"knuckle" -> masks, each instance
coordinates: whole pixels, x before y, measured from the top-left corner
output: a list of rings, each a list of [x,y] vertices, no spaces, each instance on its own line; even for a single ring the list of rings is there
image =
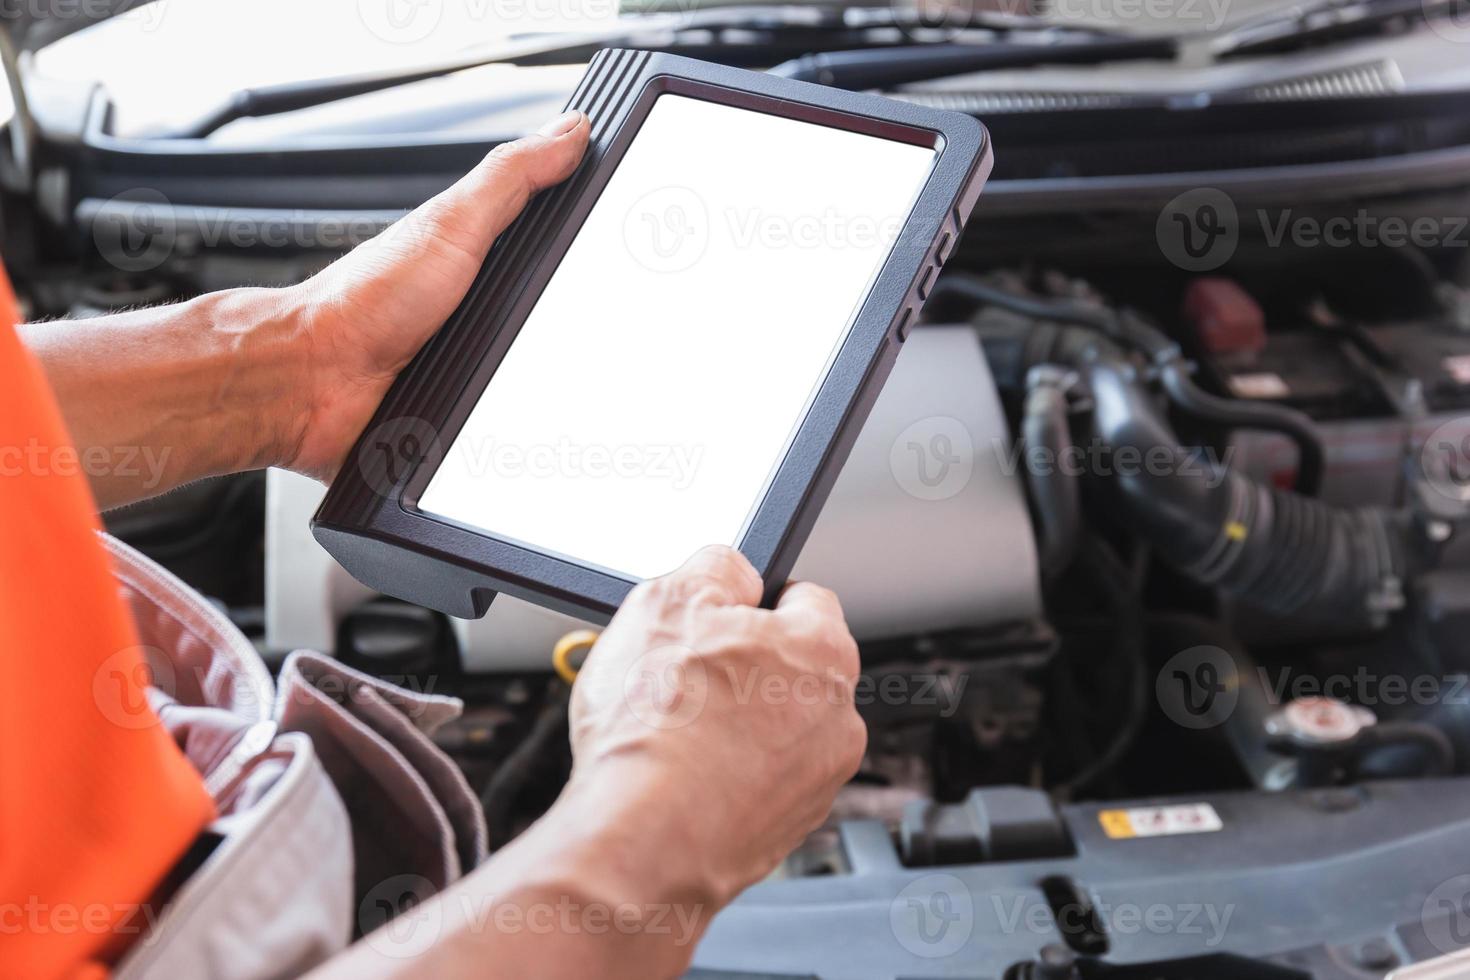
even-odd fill
[[[669,613],[680,609],[699,608],[724,604],[729,601],[729,589],[717,580],[701,575],[672,575],[654,579],[646,580],[633,588],[624,603],[647,613]]]
[[[787,591],[789,596],[799,599],[802,605],[820,610],[823,614],[834,615],[840,619],[843,615],[839,598],[835,592],[828,588],[809,581],[801,581],[792,584]]]
[[[793,609],[790,619],[795,630],[804,637],[817,638],[824,638],[835,632],[834,625],[842,622],[821,605],[804,604]]]
[[[662,597],[665,590],[662,579],[650,579],[641,582],[634,586],[625,599],[624,605],[637,609],[646,609],[657,606],[662,601]]]
[[[485,157],[485,161],[493,167],[506,165],[514,160],[523,148],[521,141],[513,140],[497,144]]]
[[[842,618],[817,608],[803,607],[788,618],[788,631],[792,639],[801,646],[808,655],[822,658],[826,664],[845,674],[854,673],[858,662],[856,644]]]
[[[713,577],[727,584],[736,585],[752,576],[753,570],[748,561],[741,553],[730,547],[729,546],[710,546],[706,551],[712,560],[709,566],[708,573]]]
[[[526,163],[528,148],[521,139],[510,142],[498,144],[485,157],[481,165],[490,180],[503,186],[509,185],[507,189],[518,192],[528,192],[530,183]]]
[[[467,252],[472,251],[473,227],[477,217],[464,201],[453,199],[442,199],[431,203],[426,214],[428,234],[417,235],[411,243],[420,251],[431,250],[437,247],[444,247]]]
[[[729,600],[730,590],[719,578],[706,575],[688,575],[670,578],[667,589],[667,596],[669,601],[682,606],[703,606],[723,604]]]
[[[788,610],[781,618],[781,631],[789,642],[806,651],[821,641],[825,631],[819,617],[810,610],[805,608]]]
[[[840,614],[840,603],[835,592],[828,588],[814,583],[799,583],[814,599],[825,606],[829,606]]]
[[[687,592],[686,601],[689,605],[702,607],[727,605],[733,602],[733,597],[730,589],[722,583],[710,580],[703,580],[691,585]]]
[[[714,601],[723,604],[733,604],[739,589],[740,576],[723,556],[716,563],[677,572],[665,577],[673,594],[685,602],[696,600]]]

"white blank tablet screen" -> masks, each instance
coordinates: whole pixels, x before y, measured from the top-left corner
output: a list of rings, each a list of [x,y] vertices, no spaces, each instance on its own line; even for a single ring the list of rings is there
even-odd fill
[[[935,150],[666,93],[659,97],[420,499],[419,510],[634,580],[669,572],[705,543],[737,545],[932,167]]]

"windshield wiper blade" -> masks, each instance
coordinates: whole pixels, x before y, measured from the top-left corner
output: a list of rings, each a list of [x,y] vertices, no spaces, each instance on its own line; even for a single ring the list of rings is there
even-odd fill
[[[609,47],[661,49],[678,47],[668,41],[682,31],[716,31],[754,26],[769,27],[786,24],[811,31],[827,29],[837,44],[854,45],[840,9],[817,5],[783,8],[763,4],[728,7],[704,7],[676,14],[650,14],[629,18],[601,31],[545,34],[513,39],[474,53],[405,68],[257,86],[236,91],[225,102],[189,124],[146,134],[150,139],[202,139],[235,120],[273,115],[312,107],[493,64],[537,66],[586,62],[599,50]]]
[[[1171,36],[1149,38],[1096,38],[1078,42],[1034,43],[1003,42],[988,44],[921,44],[805,55],[770,69],[773,74],[850,90],[888,89],[907,84],[969,73],[1050,65],[1083,65],[1135,60],[1173,60],[1179,53],[1181,39]]]
[[[272,115],[307,108],[492,64],[548,64],[548,58],[564,59],[564,63],[588,60],[600,49],[623,38],[627,32],[623,31],[535,39],[509,43],[490,52],[410,68],[282,83],[238,90],[224,103],[193,122],[178,128],[147,134],[151,138],[197,139],[206,137],[229,123],[239,119]]]
[[[607,29],[573,34],[548,34],[516,39],[473,54],[413,67],[260,86],[237,91],[216,108],[184,126],[144,134],[147,138],[203,139],[234,120],[291,112],[489,65],[538,66],[587,62],[599,49],[614,47],[691,52],[713,60],[760,68],[800,51],[874,51],[882,61],[905,49],[935,51],[906,61],[916,67],[900,73],[905,78],[921,63],[934,66],[935,74],[921,74],[916,80],[947,74],[944,48],[962,47],[975,52],[975,46],[915,42],[898,45],[881,33],[885,27],[917,32],[929,25],[889,7],[842,8],[812,3],[776,7],[767,2],[704,6],[679,14],[652,13],[628,18]],[[1089,59],[1063,45],[1005,44],[998,47],[1025,49],[1026,54],[1015,59],[982,57],[982,70],[996,60],[999,67],[1046,63],[1087,63]],[[1058,28],[1029,15],[976,13],[963,28],[998,35]],[[1066,32],[1099,43],[1110,41],[1133,43],[1129,35],[1103,29]],[[721,41],[721,32],[760,33],[765,43]],[[1096,48],[1091,55],[1102,60],[1119,60]],[[1045,59],[1035,54],[1044,48],[1052,54]],[[776,55],[766,60],[758,58],[762,51]],[[839,75],[856,69],[838,68]],[[1150,52],[1158,42],[1146,42]]]
[[[1285,15],[1271,16],[1236,28],[1216,40],[1212,46],[1215,57],[1221,59],[1283,53],[1320,45],[1376,36],[1452,14],[1466,5],[1465,0],[1329,0],[1325,3],[1309,5]]]

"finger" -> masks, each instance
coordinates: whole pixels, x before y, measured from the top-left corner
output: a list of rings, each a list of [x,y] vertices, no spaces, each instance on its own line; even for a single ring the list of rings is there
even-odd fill
[[[585,153],[590,133],[590,122],[585,113],[573,110],[548,122],[536,133],[496,147],[471,172],[404,219],[425,234],[454,244],[481,262],[494,241],[522,211],[534,193],[563,181],[573,172]]]
[[[666,576],[673,582],[704,582],[724,590],[734,604],[755,605],[759,603],[763,589],[762,580],[747,558],[737,550],[725,546],[711,545],[698,551],[678,569]]]
[[[590,132],[590,122],[585,113],[573,109],[549,121],[536,133],[497,147],[468,175],[450,190],[459,190],[488,206],[484,228],[485,249],[522,210],[533,194],[564,180],[573,172],[585,152]]]
[[[789,615],[800,614],[811,614],[843,621],[845,616],[835,592],[813,583],[800,581],[789,583],[782,589],[775,606],[776,610]]]
[[[835,653],[835,660],[831,665],[844,674],[855,677],[860,669],[860,660],[855,641],[851,637],[840,602],[832,590],[807,582],[795,582],[787,585],[778,597],[774,614],[797,633],[823,637]]]

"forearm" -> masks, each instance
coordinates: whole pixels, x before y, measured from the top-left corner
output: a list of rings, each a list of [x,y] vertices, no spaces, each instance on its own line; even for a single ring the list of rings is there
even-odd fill
[[[353,443],[367,425],[395,377],[459,304],[496,237],[516,217],[532,194],[565,179],[575,168],[586,146],[591,126],[584,113],[566,113],[526,139],[500,145],[471,173],[409,214],[388,233],[368,241],[303,284],[279,289],[240,289],[207,295],[185,303],[93,319],[26,325],[20,335],[40,356],[79,452],[77,458],[35,460],[34,465],[79,467],[88,474],[101,507],[116,506],[202,477],[276,464],[328,481],[335,475]]]
[[[183,303],[82,320],[68,320],[22,325],[21,338],[40,360],[58,400],[78,453],[72,464],[88,475],[100,507],[106,508],[137,500],[203,477],[259,467],[287,458],[304,417],[306,361],[301,318],[291,290],[237,289],[205,295]]]
[[[617,775],[607,769],[588,781],[574,778],[548,815],[462,881],[360,942],[320,971],[320,978],[417,976],[581,978],[591,976],[645,980],[682,974],[711,917],[731,894],[707,878],[707,852],[686,825],[674,820],[669,796],[676,787],[661,787],[648,770],[626,767]]]

